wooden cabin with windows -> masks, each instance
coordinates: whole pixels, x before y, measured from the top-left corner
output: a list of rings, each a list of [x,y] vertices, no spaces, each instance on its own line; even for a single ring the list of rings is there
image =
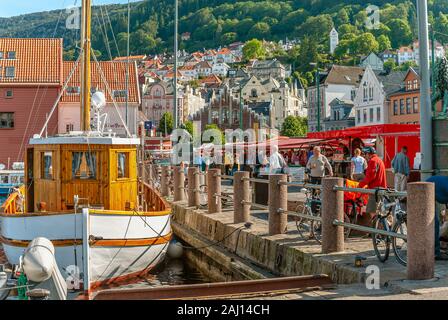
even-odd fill
[[[136,209],[138,204],[137,149],[139,139],[132,138],[73,136],[66,135],[54,137],[31,139],[30,146],[27,150],[25,179],[27,187],[26,198],[27,212],[60,212],[74,209],[74,199],[76,195],[80,198],[80,203],[97,209],[126,211]]]

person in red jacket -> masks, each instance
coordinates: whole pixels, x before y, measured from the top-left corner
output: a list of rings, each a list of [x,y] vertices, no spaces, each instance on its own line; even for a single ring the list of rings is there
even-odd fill
[[[372,147],[367,147],[362,150],[366,154],[368,162],[365,178],[358,184],[360,188],[366,187],[369,189],[383,188],[387,188],[386,171],[384,163],[378,156],[375,149]],[[377,203],[374,195],[370,195],[366,210],[367,213],[372,214],[376,213]]]

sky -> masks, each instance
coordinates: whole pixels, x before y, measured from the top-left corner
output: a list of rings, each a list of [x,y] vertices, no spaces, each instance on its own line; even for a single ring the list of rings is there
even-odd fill
[[[60,9],[72,6],[75,4],[80,5],[82,1],[80,0],[0,0],[0,17],[7,17],[16,16],[21,14]],[[127,3],[128,0],[92,0],[93,5],[116,3]],[[135,2],[135,0],[131,0],[131,2]]]

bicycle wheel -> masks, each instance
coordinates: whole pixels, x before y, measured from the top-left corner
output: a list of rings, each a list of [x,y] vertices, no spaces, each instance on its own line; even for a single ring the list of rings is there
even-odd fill
[[[375,253],[380,262],[384,262],[389,258],[391,240],[389,236],[380,235],[375,233],[376,234],[372,234],[372,239]],[[376,229],[388,231],[390,230],[389,223],[387,217],[375,216],[373,223],[373,227]]]
[[[398,262],[404,266],[408,265],[407,264],[407,240],[394,237],[393,237],[392,241],[392,245],[395,256]],[[393,232],[395,232],[403,235],[407,235],[407,224],[405,219],[398,219],[393,228]]]
[[[322,233],[322,225],[320,221],[313,221],[315,220],[311,221],[311,237],[312,237],[319,243],[321,243]],[[314,208],[313,210],[309,210],[312,211],[312,216],[319,217],[320,215],[320,203],[318,203]]]
[[[296,226],[300,237],[304,240],[309,240],[311,228],[310,221],[304,218],[300,217],[296,217]],[[303,204],[299,204],[296,209],[296,212],[304,214],[311,215],[311,210],[307,206]]]

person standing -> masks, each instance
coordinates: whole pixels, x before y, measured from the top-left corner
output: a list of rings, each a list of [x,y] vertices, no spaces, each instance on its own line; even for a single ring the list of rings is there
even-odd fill
[[[310,172],[310,180],[311,184],[321,184],[323,176],[324,178],[326,168],[329,172],[329,176],[333,176],[333,171],[331,166],[326,156],[321,153],[321,148],[317,146],[313,148],[313,155],[308,161],[306,167]]]
[[[400,153],[396,154],[392,161],[392,167],[394,171],[394,188],[398,191],[405,191],[407,186],[407,181],[409,177],[410,173],[410,168],[409,159],[407,155],[408,149],[406,146],[403,146]]]
[[[361,156],[361,150],[357,147],[354,152],[354,157],[352,157],[351,162],[351,180],[360,181],[364,179],[365,177],[365,171],[367,168],[367,162],[365,158]]]
[[[272,174],[281,174],[283,170],[287,167],[287,163],[286,162],[282,156],[278,151],[278,147],[277,146],[273,146],[271,152],[271,154],[269,158],[269,173]]]
[[[378,156],[374,147],[365,147],[362,151],[366,154],[368,161],[366,175],[364,179],[359,182],[359,188],[367,187],[369,189],[383,188],[387,188],[386,171],[384,163]],[[366,210],[367,213],[372,215],[376,213],[377,203],[375,195],[370,195]]]

